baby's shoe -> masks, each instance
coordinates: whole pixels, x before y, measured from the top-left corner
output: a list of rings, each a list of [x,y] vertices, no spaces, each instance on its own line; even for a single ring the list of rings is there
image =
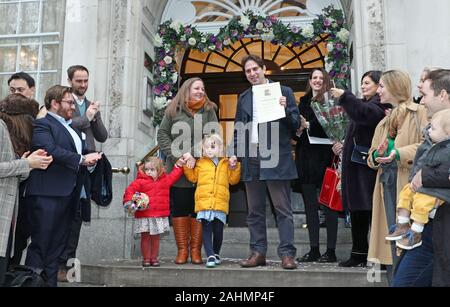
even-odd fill
[[[221,255],[215,254],[215,263],[216,265],[220,265],[222,262],[220,256]]]
[[[408,250],[418,247],[422,245],[421,234],[421,233],[413,231],[411,228],[406,235],[401,239],[396,242],[396,246],[403,249]]]
[[[391,227],[389,235],[388,235],[384,238],[389,241],[396,241],[401,239],[407,234],[410,229],[410,225],[407,223],[397,223]]]
[[[214,256],[210,256],[207,258],[206,267],[209,268],[214,268],[216,265],[216,257]]]

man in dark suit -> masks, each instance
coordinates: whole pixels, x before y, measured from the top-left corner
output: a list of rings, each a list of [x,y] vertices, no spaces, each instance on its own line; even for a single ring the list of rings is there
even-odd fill
[[[83,148],[82,136],[70,126],[75,106],[71,88],[57,85],[46,91],[45,104],[48,114],[43,118],[36,121],[31,145],[32,149],[41,148],[53,157],[53,162],[47,170],[33,170],[30,174],[26,192],[31,208],[31,242],[27,253],[26,264],[37,268],[44,269],[48,277],[48,286],[57,286],[58,259],[66,244],[69,228],[74,217],[75,204],[80,195],[80,189],[77,185],[77,178],[81,167],[92,166],[101,158],[101,154],[95,153],[83,155]]]
[[[250,233],[250,247],[252,254],[249,259],[240,262],[241,267],[255,267],[266,263],[267,242],[266,223],[266,193],[260,192],[268,190],[275,208],[280,241],[277,253],[282,260],[282,268],[287,269],[293,269],[297,267],[295,261],[296,249],[294,245],[294,232],[293,217],[290,196],[290,181],[297,178],[297,173],[291,152],[291,140],[299,126],[300,119],[293,92],[289,87],[281,86],[282,96],[279,103],[285,108],[286,117],[267,123],[258,123],[252,88],[241,94],[238,101],[235,123],[234,146],[241,163],[241,180],[245,183],[248,205],[248,212],[247,221]],[[265,76],[266,67],[262,59],[253,55],[249,55],[242,60],[245,74],[249,82],[254,86],[271,83]],[[237,157],[230,157],[230,164],[235,164]],[[244,126],[246,125],[251,127],[249,132]],[[244,127],[243,131],[238,130]]]
[[[88,153],[96,151],[95,141],[102,143],[106,141],[108,134],[101,117],[100,110],[100,103],[96,101],[91,102],[85,97],[89,86],[89,70],[85,67],[80,65],[76,65],[68,68],[67,72],[68,76],[68,82],[73,91],[72,95],[76,102],[75,109],[72,120],[72,127],[86,134],[86,148]],[[90,177],[87,172],[81,180],[83,185],[74,221],[72,223],[68,240],[66,247],[60,257],[59,263],[58,281],[67,281],[67,264],[70,259],[75,258],[79,240],[82,222],[90,222],[91,211],[90,190]]]

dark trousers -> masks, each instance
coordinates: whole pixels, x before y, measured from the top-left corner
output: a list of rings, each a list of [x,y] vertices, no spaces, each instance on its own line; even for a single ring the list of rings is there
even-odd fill
[[[219,219],[214,219],[214,221],[210,221],[202,220],[202,235],[204,248],[206,253],[207,257],[212,256],[216,254],[220,255],[220,252],[223,240],[223,229],[224,225]]]
[[[426,224],[422,233],[422,245],[411,250],[404,251],[395,271],[391,286],[396,287],[429,287],[432,285],[433,273],[433,234],[434,222],[432,219]],[[448,237],[448,233],[443,235]],[[446,239],[447,243],[448,239]]]
[[[17,221],[15,233],[14,251],[14,255],[11,261],[11,265],[19,265],[22,258],[23,251],[26,249],[28,240],[30,236],[30,220],[29,215],[30,213],[29,204],[27,204],[27,198],[23,197],[24,192],[25,188],[25,184],[21,183],[19,187],[19,201]]]
[[[10,257],[12,245],[12,232],[11,232],[8,239],[8,243],[6,252],[5,257],[0,257],[0,286],[1,288],[4,284],[5,280],[5,274],[7,273],[10,262]]]
[[[57,287],[57,278],[59,258],[65,247],[73,218],[74,210],[73,195],[66,197],[45,197],[43,196],[29,197],[29,201],[31,206],[31,243],[28,249],[26,261],[26,265],[42,269],[46,272],[48,279],[48,285],[52,287]]]
[[[71,225],[70,230],[69,236],[64,250],[59,258],[59,265],[60,269],[71,269],[67,265],[68,260],[71,259],[76,258],[76,251],[78,246],[81,229],[82,225],[81,208],[81,202],[90,202],[86,199],[80,199],[80,205],[79,205],[76,213]]]
[[[352,248],[351,257],[358,260],[366,260],[368,255],[368,236],[369,230],[371,223],[372,211],[354,211],[350,212],[352,227],[351,226],[352,242]]]
[[[290,256],[295,257],[296,253],[296,249],[294,246],[294,231],[293,216],[290,198],[290,180],[266,181],[254,180],[249,182],[245,182],[248,205],[248,211],[247,222],[250,233],[250,247],[251,251],[255,251],[260,253],[265,256],[267,252],[266,211],[266,195],[268,190],[274,206],[277,221],[280,243],[278,249],[278,253],[279,257],[286,256]]]
[[[433,276],[432,285],[438,287],[450,287],[450,242],[449,238],[450,228],[450,204],[446,203],[438,208],[433,223],[433,240],[432,238],[434,255],[433,268]]]
[[[195,188],[184,188],[172,187],[170,191],[170,205],[171,213],[172,217],[184,217],[188,216],[193,217],[197,217],[194,211],[195,207]]]
[[[310,244],[311,247],[319,247],[319,236],[320,230],[319,211],[318,192],[320,187],[314,184],[302,184],[302,195],[304,202],[305,207],[306,219],[308,229]],[[332,249],[336,248],[338,224],[338,212],[330,209],[326,206],[322,206],[325,213],[325,221],[327,229],[327,248]]]

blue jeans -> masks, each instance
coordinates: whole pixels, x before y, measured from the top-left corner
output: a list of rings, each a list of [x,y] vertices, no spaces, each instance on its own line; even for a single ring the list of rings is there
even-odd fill
[[[403,256],[398,264],[392,283],[392,287],[429,287],[432,285],[433,265],[433,244],[432,240],[433,232],[433,221],[430,219],[429,223],[425,225],[422,235],[422,245],[409,251],[405,251]]]

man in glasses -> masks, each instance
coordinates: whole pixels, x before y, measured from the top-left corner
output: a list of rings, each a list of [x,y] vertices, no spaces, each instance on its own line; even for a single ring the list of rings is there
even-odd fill
[[[31,209],[31,243],[28,249],[26,261],[27,265],[44,270],[48,277],[48,286],[57,286],[57,278],[59,259],[66,245],[70,228],[74,218],[74,213],[79,201],[81,190],[80,174],[86,171],[86,167],[93,166],[101,159],[101,154],[95,153],[85,154],[85,136],[71,126],[73,116],[75,109],[75,104],[71,88],[57,85],[48,90],[45,97],[45,105],[48,112],[44,118],[36,120],[32,141],[32,148],[41,148],[54,158],[54,161],[46,171],[31,171],[26,191],[27,201]]]

